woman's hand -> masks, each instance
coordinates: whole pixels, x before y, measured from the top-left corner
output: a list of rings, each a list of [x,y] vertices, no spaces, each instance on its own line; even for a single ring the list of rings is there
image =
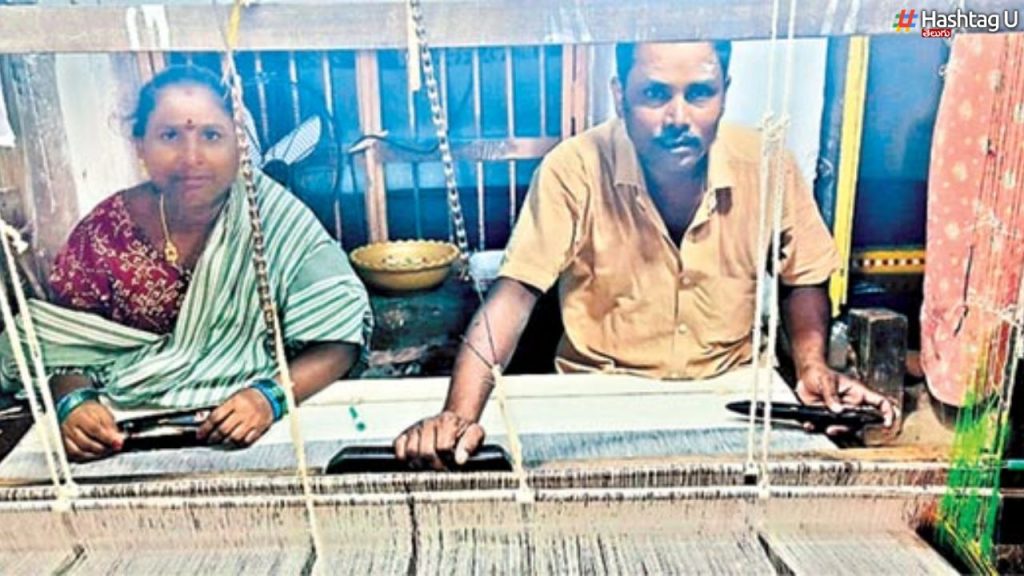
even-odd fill
[[[69,459],[80,462],[102,458],[120,451],[123,446],[124,438],[118,427],[110,410],[99,402],[93,400],[84,402],[73,409],[61,425],[62,437]]]
[[[274,421],[272,408],[269,402],[261,392],[252,388],[245,388],[235,393],[209,415],[197,433],[199,439],[206,438],[209,444],[229,443],[239,447],[246,447],[252,444],[270,428]]]

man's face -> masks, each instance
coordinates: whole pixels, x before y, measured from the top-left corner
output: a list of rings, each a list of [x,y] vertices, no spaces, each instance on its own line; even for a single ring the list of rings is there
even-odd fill
[[[728,81],[724,76],[717,54],[710,43],[637,44],[628,78],[612,82],[617,111],[622,118],[645,171],[656,179],[669,179],[675,177],[693,177],[716,135],[718,124],[723,112]]]

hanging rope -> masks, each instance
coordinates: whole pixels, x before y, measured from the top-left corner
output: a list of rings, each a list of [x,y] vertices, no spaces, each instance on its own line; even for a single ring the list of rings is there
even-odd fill
[[[768,168],[764,152],[766,140],[762,138],[762,153],[759,171],[759,208],[757,262],[756,291],[752,351],[754,362],[754,371],[751,386],[751,405],[748,417],[747,457],[745,467],[747,477],[756,477],[758,471],[754,456],[755,451],[756,405],[759,400],[760,382],[763,361],[761,353],[762,339],[762,322],[764,303],[763,294],[766,277],[767,255],[765,209],[768,203]],[[770,122],[773,108],[775,59],[778,28],[779,0],[774,0],[769,48],[769,53],[767,97],[761,123],[762,127]]]
[[[60,510],[70,509],[70,500],[78,491],[72,477],[56,414],[55,406],[42,360],[41,350],[22,285],[20,274],[11,244],[12,239],[18,246],[16,251],[21,252],[27,248],[16,229],[0,217],[0,239],[16,302],[19,308],[25,332],[25,345],[29,348],[29,359],[26,359],[23,347],[4,283],[0,279],[0,311],[11,346],[20,379],[25,390],[33,420],[41,426],[39,433],[49,473],[56,492],[55,509]],[[29,360],[32,366],[30,371]]]
[[[752,350],[755,365],[751,388],[752,400],[748,420],[747,458],[745,468],[748,477],[757,477],[762,496],[770,493],[768,470],[770,441],[774,350],[776,345],[780,310],[777,304],[781,253],[780,247],[784,196],[786,188],[784,154],[789,121],[788,110],[791,98],[792,72],[795,55],[794,43],[796,0],[790,0],[783,92],[781,100],[782,113],[777,116],[775,111],[774,94],[776,52],[777,48],[780,1],[774,0],[769,55],[768,95],[761,124],[762,148],[759,173],[758,273],[757,278]],[[767,279],[768,249],[766,242],[770,230],[771,238],[771,268],[773,275],[767,300],[769,304],[768,339],[765,354],[761,353],[764,307],[765,303],[764,292]],[[763,379],[767,381],[763,412],[760,463],[755,460],[756,407],[759,399]],[[770,227],[767,228],[769,201],[772,205]]]
[[[786,188],[785,168],[783,164],[787,133],[790,121],[788,112],[790,103],[794,57],[794,40],[796,5],[796,0],[790,0],[787,39],[787,53],[784,76],[782,103],[782,113],[778,120],[764,128],[764,138],[770,152],[773,166],[772,175],[774,179],[774,193],[772,253],[772,267],[773,275],[769,299],[772,306],[769,316],[768,349],[770,355],[774,354],[777,340],[780,311],[779,298],[781,247],[781,238],[783,207]],[[768,385],[767,396],[764,406],[761,467],[761,485],[763,490],[767,492],[770,480],[768,470],[771,426],[772,386]],[[773,371],[773,366],[768,365],[769,372]]]

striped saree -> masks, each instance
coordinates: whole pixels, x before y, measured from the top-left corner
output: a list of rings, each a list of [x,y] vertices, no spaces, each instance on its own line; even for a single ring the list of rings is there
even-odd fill
[[[86,373],[109,399],[118,407],[151,407],[182,408],[218,404],[255,377],[272,377],[277,371],[268,343],[250,254],[251,234],[243,183],[238,180],[198,262],[173,330],[165,336],[129,327],[94,314],[66,309],[41,301],[30,301],[29,308],[42,348],[47,373]],[[257,176],[258,204],[265,235],[270,285],[281,319],[286,344],[291,351],[309,343],[332,341],[368,345],[372,319],[366,292],[337,243],[332,240],[307,207],[267,177]],[[5,389],[19,386],[8,337],[0,339],[0,376]]]

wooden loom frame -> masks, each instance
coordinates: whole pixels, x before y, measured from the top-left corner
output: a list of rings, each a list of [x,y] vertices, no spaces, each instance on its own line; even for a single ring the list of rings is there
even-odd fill
[[[566,0],[459,0],[424,3],[425,18],[431,23],[432,44],[437,47],[566,45],[568,49],[563,60],[563,138],[579,130],[586,115],[584,64],[586,53],[582,45],[642,38],[648,40],[683,40],[719,37],[723,21],[732,39],[764,39],[770,35],[771,5],[755,0],[695,0],[682,6],[670,0],[646,0],[633,4],[631,17],[622,17],[619,3],[612,0],[597,0],[583,4]],[[230,8],[223,5],[219,20],[210,5],[189,0],[173,0],[157,6],[134,1],[114,6],[36,5],[14,0],[0,1],[0,55],[133,52],[162,62],[162,51],[220,51],[224,46],[219,24]],[[400,0],[359,0],[330,11],[322,3],[257,3],[243,12],[239,50],[293,50],[358,49],[360,115],[363,133],[371,133],[380,120],[371,79],[376,61],[375,50],[407,47],[405,3]],[[904,6],[899,0],[874,0],[855,2],[832,1],[809,9],[798,4],[795,29],[796,37],[851,37],[892,33],[891,16]],[[37,197],[54,198],[52,203],[22,208],[35,217],[41,248],[46,255],[57,250],[76,215],[70,175],[61,173],[67,144],[55,137],[28,154],[48,159],[51,173],[42,179],[30,174]],[[403,159],[383,146],[369,149],[365,157],[368,188],[365,201],[369,240],[377,241],[389,238],[382,162]],[[462,151],[468,157],[479,161],[538,158],[554,144],[553,138],[512,140]],[[38,83],[30,97],[52,107],[58,97],[52,84],[53,61],[28,62],[20,74]],[[992,11],[1013,8],[1011,0],[978,0],[966,3],[965,9]],[[0,152],[0,170],[13,174],[16,183],[21,169],[9,153]],[[837,304],[844,299],[848,266],[835,279],[833,299]],[[919,9],[949,9],[948,1],[934,0],[920,4]],[[848,194],[837,194],[834,188],[824,192],[844,205],[852,202]],[[849,238],[845,233],[837,235],[842,253],[849,253]],[[788,18],[788,2],[781,3],[780,22]],[[856,154],[844,153],[845,163],[856,165]],[[475,25],[467,28],[458,23],[470,17]],[[134,35],[129,32],[128,19],[137,25]],[[0,189],[12,188],[0,175]]]
[[[431,26],[432,42],[438,46],[476,46],[483,40],[504,46],[611,42],[637,38],[671,40],[713,38],[721,21],[729,22],[730,36],[735,39],[767,38],[770,24],[770,4],[753,0],[736,0],[727,3],[702,0],[681,7],[667,0],[646,0],[634,4],[638,18],[624,22],[617,18],[621,3],[601,0],[584,5],[568,0],[488,1],[460,0],[443,3],[426,2],[424,9]],[[395,0],[380,2],[352,2],[325,17],[323,4],[260,4],[243,14],[241,50],[265,50],[349,48],[367,51],[383,48],[402,48],[407,44],[401,23],[405,17],[404,4]],[[47,54],[71,52],[167,51],[160,38],[145,31],[136,46],[124,33],[125,11],[134,6],[15,6],[0,6],[0,55]],[[872,0],[840,6],[837,1],[820,10],[797,14],[797,36],[853,36],[891,33],[891,16],[905,5],[897,0]],[[167,22],[174,33],[173,50],[220,50],[224,44],[209,6],[177,1],[166,3]],[[368,196],[367,205],[372,239],[387,238],[382,183]],[[1017,7],[1011,0],[989,0],[967,3],[967,9],[993,11]],[[948,2],[925,2],[923,8],[948,9]],[[476,25],[471,29],[458,25],[469,13]],[[378,31],[366,22],[386,22],[394,24]],[[44,63],[35,70],[41,77],[53,72]],[[576,11],[576,19],[564,20],[565,11]],[[309,32],[300,36],[292,34],[297,28]],[[581,100],[574,98],[570,100],[578,107]],[[782,22],[788,17],[783,7]],[[571,117],[579,117],[577,107]]]
[[[724,21],[732,39],[764,39],[770,35],[771,5],[755,0],[696,0],[681,6],[674,0],[643,0],[633,4],[633,18],[621,18],[621,3],[613,0],[597,0],[583,4],[568,0],[451,0],[424,3],[425,16],[431,24],[432,44],[439,47],[549,45],[581,46],[640,38],[647,40],[693,40],[717,37]],[[29,54],[136,52],[159,60],[161,51],[220,51],[223,47],[222,33],[209,5],[188,0],[172,0],[160,6],[171,34],[165,39],[154,28],[144,29],[134,41],[126,32],[125,16],[145,4],[138,2],[110,6],[0,4],[0,56],[19,58]],[[312,2],[257,4],[243,12],[240,50],[357,49],[364,67],[373,69],[373,49],[406,47],[408,39],[404,32],[405,5],[401,0],[361,0],[339,4],[337,10],[325,10],[325,4]],[[892,33],[891,16],[905,5],[899,0],[867,0],[863,2],[831,2],[817,10],[797,8],[795,36],[802,37],[851,37]],[[579,63],[585,54],[575,52],[563,61],[571,73],[569,82],[563,82],[564,99],[563,134],[575,133],[585,113],[586,99],[580,97]],[[49,195],[51,204],[35,210],[39,219],[37,229],[43,236],[55,236],[56,230],[69,228],[66,208],[74,203],[67,197]],[[467,157],[508,158],[533,157],[554,144],[550,138],[525,141],[525,147],[507,143],[497,152],[484,144],[466,151]],[[23,71],[42,82],[28,96],[38,101],[37,120],[56,96],[55,87],[43,85],[53,74],[53,61],[40,60],[28,64]],[[6,153],[0,153],[0,193],[9,194],[23,169]],[[386,222],[382,223],[382,187],[376,185],[369,211],[375,238],[387,237]],[[966,3],[964,8],[987,12],[1015,8],[1013,0],[978,0]],[[53,192],[68,182],[58,174],[28,175],[44,190]],[[28,142],[26,146],[42,148],[59,157],[62,147],[51,142]],[[936,0],[919,4],[920,9],[949,9],[948,2]],[[408,159],[384,146],[380,155],[386,159]],[[787,3],[782,3],[780,21],[788,19]],[[475,22],[472,28],[459,25],[468,16]],[[389,23],[381,29],[366,25],[373,22]],[[292,33],[300,28],[307,32],[300,36]],[[221,7],[223,17],[230,7]]]

